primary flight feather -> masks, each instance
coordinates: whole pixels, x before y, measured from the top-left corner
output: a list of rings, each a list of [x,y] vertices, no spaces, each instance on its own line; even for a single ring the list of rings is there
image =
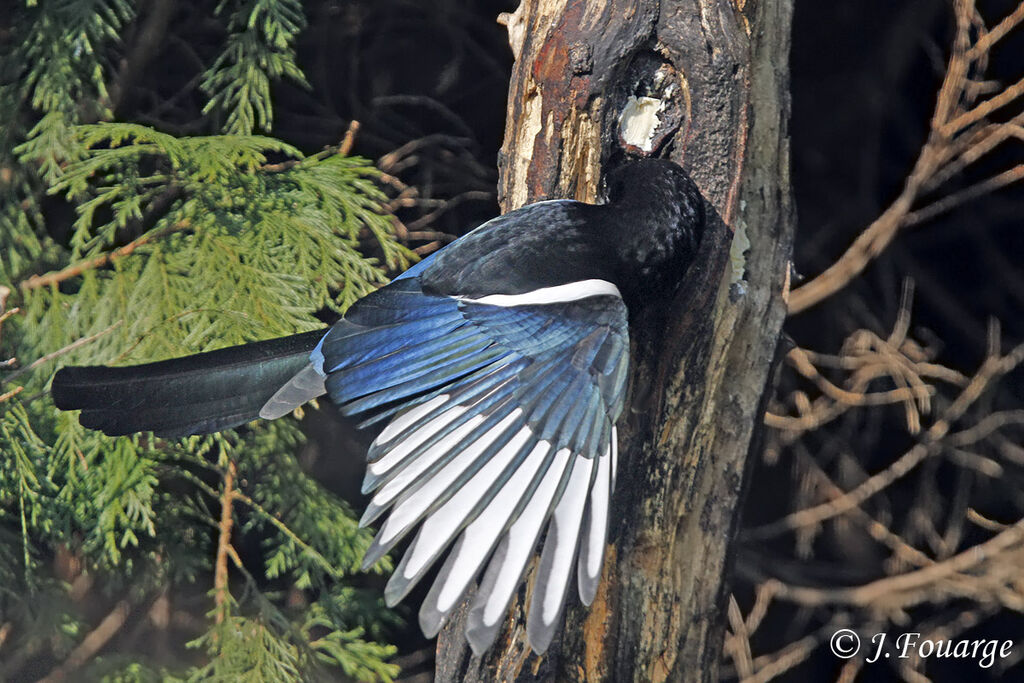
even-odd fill
[[[134,367],[66,367],[56,374],[51,392],[59,409],[79,409],[82,425],[116,436],[146,430],[167,438],[213,432],[261,418],[274,419],[325,393],[344,413],[387,424],[370,447],[363,491],[373,494],[361,524],[385,518],[363,561],[369,567],[406,537],[414,535],[384,591],[389,605],[400,601],[447,551],[447,556],[420,610],[420,625],[428,636],[436,635],[475,579],[481,582],[467,617],[466,636],[478,655],[495,640],[533,551],[544,538],[526,626],[530,646],[545,652],[558,626],[574,574],[580,599],[589,606],[597,592],[608,529],[609,504],[618,465],[616,423],[623,409],[629,366],[629,314],[675,287],[692,258],[704,226],[702,199],[684,170],[668,160],[627,162],[609,174],[609,203],[597,206],[569,200],[542,201],[489,221],[358,302],[329,329]]]

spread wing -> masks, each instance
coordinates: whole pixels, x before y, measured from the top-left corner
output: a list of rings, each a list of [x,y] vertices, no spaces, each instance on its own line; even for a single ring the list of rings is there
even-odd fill
[[[369,421],[390,420],[369,451],[364,492],[375,492],[362,524],[387,515],[364,561],[369,567],[416,527],[420,527],[386,587],[389,605],[403,598],[448,547],[454,544],[422,607],[419,621],[428,637],[437,633],[474,578],[484,573],[466,628],[473,649],[481,653],[494,639],[542,532],[547,529],[526,627],[532,648],[544,652],[559,621],[575,566],[581,600],[588,605],[596,593],[605,546],[609,500],[615,474],[616,446],[615,422],[622,409],[628,366],[627,310],[612,284],[595,279],[518,295],[500,295],[474,299],[424,294],[417,276],[401,278],[363,300],[327,334],[314,355],[314,364],[323,363],[328,393],[346,414],[370,414]]]

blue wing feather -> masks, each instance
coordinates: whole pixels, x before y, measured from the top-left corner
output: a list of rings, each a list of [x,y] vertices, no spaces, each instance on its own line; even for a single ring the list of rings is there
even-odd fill
[[[433,262],[436,256],[444,250],[441,249],[424,258],[395,278],[394,281],[404,280],[420,276]]]
[[[439,538],[419,533],[388,585],[387,598],[390,603],[405,595],[454,537],[485,512],[502,520],[485,540],[492,548],[519,517],[552,462],[562,462],[543,520],[556,509],[578,460],[595,461],[610,454],[614,423],[622,410],[628,366],[628,338],[625,306],[617,296],[599,296],[548,305],[496,306],[465,299],[423,293],[418,275],[430,266],[423,261],[392,284],[363,299],[325,336],[311,360],[327,370],[326,389],[345,415],[364,414],[369,420],[390,419],[391,423],[371,446],[364,492],[377,491],[362,523],[391,510],[364,561],[373,563],[420,523],[445,530]],[[421,615],[434,631],[446,617],[447,611],[438,607],[440,585],[461,591],[483,568],[487,554],[476,550],[469,566],[445,563]],[[566,584],[565,558],[575,556],[563,547],[537,587],[560,600]],[[537,468],[540,457],[544,464],[526,480],[517,479],[514,500],[503,502],[500,515],[491,504],[528,458]],[[577,543],[579,525],[564,511],[580,507],[577,492],[562,510],[566,542]],[[537,616],[530,640],[545,645],[555,625]],[[512,596],[505,578],[500,588],[489,607],[472,612],[471,622]],[[505,561],[517,568],[520,559],[497,553],[487,573],[496,581]],[[468,628],[477,640],[495,635],[493,624],[473,623]],[[519,537],[515,547],[524,552],[529,535]],[[599,467],[585,465],[593,481]],[[464,510],[450,508],[467,500]],[[480,529],[471,530],[479,543]]]

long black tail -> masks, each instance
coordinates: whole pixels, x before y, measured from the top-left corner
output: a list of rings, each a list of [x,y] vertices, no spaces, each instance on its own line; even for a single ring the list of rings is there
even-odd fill
[[[82,425],[114,436],[148,430],[168,438],[214,432],[243,424],[258,417],[261,407],[298,372],[309,363],[309,355],[324,333],[323,329],[310,332],[149,364],[125,367],[65,367],[56,374],[52,386],[52,395],[58,408],[65,410],[81,410],[80,421]]]

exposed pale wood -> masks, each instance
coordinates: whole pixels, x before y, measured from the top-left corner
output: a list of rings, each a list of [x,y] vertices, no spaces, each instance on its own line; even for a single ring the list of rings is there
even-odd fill
[[[516,15],[525,27],[510,89],[507,128],[501,163],[501,202],[505,210],[548,197],[598,198],[601,169],[620,154],[616,119],[637,81],[663,61],[674,87],[668,98],[677,129],[667,131],[663,150],[689,170],[714,210],[715,221],[677,298],[663,307],[666,315],[648,314],[634,325],[632,394],[621,429],[622,456],[613,512],[614,526],[600,593],[591,609],[569,606],[565,629],[542,658],[527,652],[523,595],[512,607],[513,622],[483,659],[473,658],[463,640],[461,615],[443,632],[438,650],[437,680],[714,681],[726,622],[729,555],[745,480],[746,464],[785,311],[782,294],[791,247],[793,225],[788,166],[788,54],[792,1],[526,0]],[[732,230],[743,230],[751,243],[745,259],[729,259]],[[744,282],[730,286],[733,260],[744,269]]]

